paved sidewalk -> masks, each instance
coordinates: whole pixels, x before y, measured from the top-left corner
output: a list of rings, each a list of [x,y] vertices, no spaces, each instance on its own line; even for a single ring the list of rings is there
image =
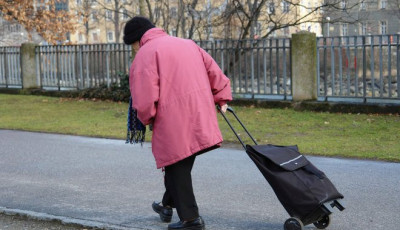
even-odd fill
[[[57,221],[49,221],[37,220],[31,219],[27,217],[22,217],[15,215],[8,215],[0,214],[0,230],[82,230],[89,229],[84,227],[79,227],[67,226]]]
[[[161,199],[163,191],[163,181],[162,172],[156,169],[149,145],[125,145],[122,140],[115,140],[4,130],[0,130],[0,213],[13,214],[21,214],[38,219],[47,220],[55,219],[68,224],[76,224],[87,228],[92,227],[104,229],[166,229],[167,225],[161,222],[151,208],[152,201]],[[279,202],[270,187],[244,151],[222,148],[198,157],[193,170],[193,183],[198,204],[208,230],[246,229],[251,230],[280,230],[288,215]],[[324,171],[345,197],[346,211],[333,213],[330,230],[377,230],[398,229],[400,198],[400,164],[379,162],[316,157],[307,157],[319,168]],[[178,221],[176,213],[172,221]],[[305,229],[315,229],[312,225]]]

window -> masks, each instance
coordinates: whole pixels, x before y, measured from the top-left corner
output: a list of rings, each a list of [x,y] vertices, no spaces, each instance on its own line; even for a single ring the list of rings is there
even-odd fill
[[[380,0],[380,9],[386,9],[387,5],[387,0]]]
[[[367,28],[367,23],[363,22],[365,23],[360,23],[360,35],[367,35],[368,29],[367,30],[368,26]]]
[[[367,10],[367,4],[366,0],[361,0],[360,3],[360,10]]]
[[[170,35],[173,36],[177,36],[177,34],[176,29],[172,29],[170,32]]]
[[[79,33],[78,38],[79,42],[83,42],[83,34],[81,33]]]
[[[112,20],[112,11],[110,10],[106,10],[106,19],[108,20]]]
[[[275,37],[277,36],[276,31],[274,27],[275,26],[269,26],[268,28],[268,32],[271,32],[270,36]]]
[[[79,5],[83,4],[82,3],[82,0],[76,0],[76,4]]]
[[[176,7],[172,7],[170,10],[170,15],[172,18],[176,18],[177,16],[177,8]]]
[[[380,33],[383,34],[387,34],[387,22],[385,21],[381,21],[380,24]]]
[[[110,41],[114,41],[114,33],[112,32],[108,32],[107,35],[107,40]]]
[[[93,38],[93,42],[98,42],[99,40],[98,34],[96,33],[92,33]]]
[[[311,3],[309,0],[307,3],[307,12],[310,13],[312,12],[312,8]]]
[[[270,2],[269,4],[268,2],[268,14],[274,15],[275,13],[275,3],[274,2]]]
[[[98,21],[98,19],[97,15],[98,15],[96,10],[94,10],[93,12],[92,10],[91,17],[93,21]]]
[[[55,6],[56,11],[67,11],[68,9],[68,5],[66,1],[56,1]]]
[[[46,8],[44,0],[38,0],[36,3],[36,10],[39,10],[37,11],[42,10],[46,10]]]
[[[341,0],[340,4],[340,8],[344,10],[345,9],[346,9],[347,4],[346,0]]]
[[[341,36],[348,36],[348,24],[346,23],[342,23],[341,26]]]
[[[159,7],[155,7],[154,12],[154,13],[155,18],[160,18],[161,14],[161,9]]]
[[[285,37],[289,37],[290,35],[290,31],[289,27],[285,27],[284,29],[284,33],[283,31]]]
[[[213,27],[210,25],[208,25],[207,28],[207,33],[211,35],[209,36],[212,37],[213,31]],[[175,36],[177,36],[176,34]]]
[[[282,12],[284,13],[288,13],[290,10],[290,6],[289,2],[285,1],[282,1],[281,6],[282,4]]]
[[[324,14],[325,13],[325,9],[326,7],[321,5],[320,7],[319,5],[320,9],[319,7],[319,12],[320,14]]]
[[[127,9],[123,9],[123,13],[122,18],[123,19],[125,20],[129,18]]]
[[[254,32],[254,36],[257,37],[255,36],[260,36],[261,34],[261,23],[257,22],[253,29]]]
[[[16,32],[20,32],[21,30],[21,25],[17,24],[9,24],[7,27],[8,31],[13,33]]]

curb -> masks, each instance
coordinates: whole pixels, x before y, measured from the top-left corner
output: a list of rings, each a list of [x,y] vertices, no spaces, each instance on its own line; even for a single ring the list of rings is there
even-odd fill
[[[12,209],[0,206],[0,215],[17,216],[30,220],[44,221],[49,222],[56,222],[66,226],[72,226],[82,228],[92,229],[105,230],[146,230],[143,228],[136,228],[120,226],[96,221],[80,219],[68,217],[51,215],[51,214],[37,212],[25,210],[16,209]]]

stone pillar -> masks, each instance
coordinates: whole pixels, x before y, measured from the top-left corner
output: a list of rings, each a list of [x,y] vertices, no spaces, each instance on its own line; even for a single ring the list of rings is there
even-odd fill
[[[36,72],[36,61],[35,48],[38,44],[29,43],[25,43],[21,45],[20,62],[21,66],[22,84],[22,88],[26,89],[29,88],[38,88],[41,86],[38,83]]]
[[[292,89],[293,101],[316,100],[317,98],[317,80],[316,63],[317,65],[316,54],[317,50],[316,37],[315,33],[311,33],[306,31],[302,31],[292,35],[292,43],[291,48],[292,64],[291,68],[292,78]]]

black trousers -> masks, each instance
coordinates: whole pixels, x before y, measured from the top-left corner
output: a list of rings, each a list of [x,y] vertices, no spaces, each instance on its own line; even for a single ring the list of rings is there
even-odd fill
[[[170,206],[176,209],[180,220],[191,220],[199,217],[198,207],[194,196],[192,183],[191,172],[196,156],[197,155],[193,155],[174,164],[165,167],[165,174],[164,181],[166,190],[163,197],[162,202],[163,206]]]

